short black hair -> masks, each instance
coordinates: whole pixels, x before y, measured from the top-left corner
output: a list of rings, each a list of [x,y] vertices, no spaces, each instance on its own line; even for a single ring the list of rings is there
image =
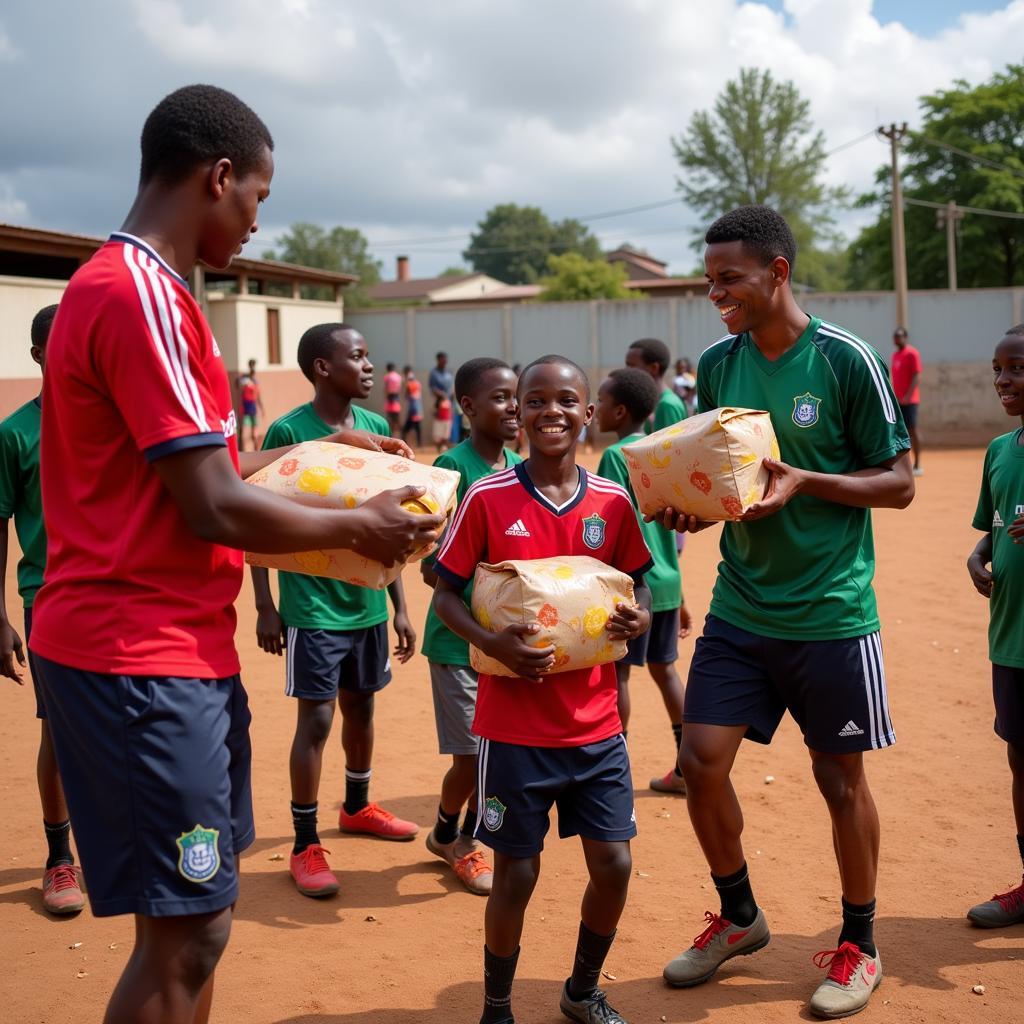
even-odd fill
[[[899,326],[894,329],[893,336],[909,337],[908,332],[906,328],[901,326]]]
[[[37,312],[32,321],[30,330],[31,346],[41,348],[46,346],[53,322],[58,309],[58,304],[52,304],[44,307]]]
[[[1009,328],[1006,332],[1006,336],[1024,336],[1024,323]]]
[[[523,380],[532,368],[543,365],[561,365],[570,367],[578,376],[584,387],[584,391],[588,401],[590,394],[590,383],[587,374],[577,363],[565,356],[554,354],[550,354],[539,357],[526,365],[519,374],[518,386],[521,390]]]
[[[633,422],[644,421],[652,414],[659,400],[659,387],[649,373],[635,368],[619,368],[610,372],[607,379],[607,391],[615,402],[625,406]]]
[[[657,364],[660,369],[659,376],[664,376],[671,364],[671,354],[666,344],[661,340],[654,338],[644,338],[637,340],[630,344],[629,348],[638,350],[645,364],[650,365]]]
[[[507,363],[499,359],[491,357],[480,357],[469,360],[461,365],[455,374],[454,385],[456,401],[460,404],[464,397],[471,396],[479,386],[482,378],[486,373],[492,370],[502,369],[511,370]]]
[[[331,322],[316,325],[306,330],[300,339],[297,352],[297,359],[300,369],[310,382],[315,382],[314,371],[314,361],[319,358],[327,358],[338,343],[337,334],[346,331],[359,333],[355,327],[343,322]]]
[[[395,370],[396,366],[394,362],[388,362],[386,365],[386,370],[390,372],[391,371]]]
[[[267,127],[254,111],[233,94],[216,86],[197,84],[179,88],[160,101],[146,119],[141,136],[140,186],[157,179],[168,185],[180,184],[198,166],[223,158],[230,159],[237,175],[242,178],[257,166],[265,149],[273,150],[274,143]]]
[[[736,208],[720,217],[709,227],[705,235],[705,242],[709,244],[739,241],[750,251],[757,254],[765,266],[779,256],[784,257],[792,268],[795,263],[797,248],[791,229],[783,217],[773,208],[762,205],[747,205]]]
[[[444,358],[447,359],[447,353],[444,351],[438,351],[436,354],[436,359]]]

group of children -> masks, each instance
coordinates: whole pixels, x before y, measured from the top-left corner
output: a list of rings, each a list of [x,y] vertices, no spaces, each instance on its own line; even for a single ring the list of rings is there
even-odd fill
[[[651,786],[684,794],[722,906],[702,934],[663,970],[671,986],[705,983],[729,957],[754,953],[771,939],[739,845],[743,819],[729,775],[743,737],[767,743],[787,709],[802,728],[831,818],[843,896],[843,929],[810,1009],[826,1019],[863,1010],[882,975],[872,929],[879,830],[861,753],[893,744],[872,588],[871,506],[905,507],[915,493],[906,432],[879,356],[849,332],[801,312],[789,287],[796,249],[784,220],[766,207],[746,207],[721,217],[706,233],[709,293],[729,333],[702,356],[696,377],[700,412],[727,404],[770,409],[784,461],[768,461],[773,481],[763,500],[723,530],[720,574],[685,692],[674,668],[679,637],[688,634],[675,537],[711,526],[673,508],[648,523],[638,515],[621,449],[632,438],[686,416],[686,406],[664,382],[670,354],[656,339],[638,340],[593,396],[586,374],[567,356],[542,356],[516,374],[499,359],[470,359],[454,377],[455,398],[472,432],[435,463],[462,473],[457,511],[422,573],[434,596],[424,632],[441,754],[452,755],[427,843],[472,893],[486,894],[483,1024],[512,1024],[511,994],[526,909],[537,881],[551,807],[557,807],[560,837],[579,836],[588,873],[574,961],[560,996],[561,1012],[582,1024],[625,1024],[597,984],[626,901],[636,823],[627,743],[629,666],[648,664],[669,715],[677,764]],[[389,422],[361,407],[374,382],[366,339],[344,323],[312,327],[299,342],[299,365],[314,387],[313,399],[271,424],[261,452],[238,453],[232,395],[216,343],[184,280],[196,258],[223,268],[253,231],[273,173],[272,138],[260,119],[230,92],[198,85],[168,95],[145,122],[140,190],[125,224],[72,279],[58,312],[43,310],[33,326],[33,355],[45,368],[43,394],[0,425],[0,510],[4,565],[12,517],[24,555],[18,574],[42,725],[38,778],[49,853],[43,896],[54,913],[82,907],[61,780],[96,915],[134,913],[137,940],[104,1020],[205,1024],[238,890],[237,855],[253,840],[247,701],[232,638],[244,549],[287,551],[344,546],[389,565],[438,537],[443,517],[405,511],[414,487],[386,493],[356,509],[327,512],[290,503],[240,482],[299,442],[319,437],[410,456]],[[416,646],[400,579],[384,594],[320,578],[282,574],[276,605],[265,570],[253,570],[260,647],[285,659],[286,693],[298,699],[290,768],[295,843],[289,869],[301,893],[324,897],[339,889],[318,836],[317,802],[323,749],[338,705],[346,767],[341,830],[409,841],[418,829],[370,801],[374,693],[390,681],[390,655],[406,662]],[[625,661],[567,673],[537,686],[554,667],[554,648],[536,644],[537,623],[490,633],[469,612],[469,586],[478,563],[568,555],[593,556],[634,577],[635,602],[619,604],[603,628],[629,645]],[[1019,847],[1024,860],[1024,653],[1016,611],[1024,594],[1024,433],[1020,428],[989,446],[975,526],[986,533],[967,563],[976,588],[992,601],[991,653],[998,733],[1008,744]],[[1024,325],[998,342],[992,368],[1003,409],[1024,421]],[[973,923],[990,927],[1024,922],[1024,885],[970,910]],[[576,463],[577,439],[592,420],[618,437],[593,475]],[[20,682],[26,650],[0,603],[2,673]],[[507,665],[515,677],[477,676],[469,667],[468,644]],[[530,449],[524,462],[509,447],[522,429]],[[389,653],[387,597],[398,641]]]

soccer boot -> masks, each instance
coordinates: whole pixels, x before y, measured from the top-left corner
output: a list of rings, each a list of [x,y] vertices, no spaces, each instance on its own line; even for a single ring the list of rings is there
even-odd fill
[[[337,878],[329,868],[326,858],[327,849],[318,844],[312,844],[297,854],[292,854],[290,858],[290,873],[300,893],[313,898],[322,898],[336,894],[340,887]]]
[[[369,803],[359,811],[350,815],[342,807],[339,816],[339,828],[342,833],[369,835],[384,839],[398,841],[408,841],[414,839],[419,830],[419,826],[412,822],[398,818],[375,803]]]
[[[493,871],[485,859],[481,850],[474,849],[461,856],[456,855],[456,842],[445,844],[438,842],[433,829],[427,832],[425,843],[430,852],[446,862],[452,869],[456,876],[469,892],[479,895],[488,895],[491,891],[493,879]]]
[[[843,942],[837,950],[820,952],[813,958],[817,967],[830,969],[827,977],[819,986],[811,998],[809,1009],[817,1018],[834,1019],[855,1015],[866,1007],[873,992],[882,981],[882,968],[879,955],[869,956],[853,943]]]
[[[748,926],[735,925],[717,914],[706,912],[704,917],[709,926],[694,939],[693,946],[668,963],[663,970],[663,976],[666,982],[675,987],[691,987],[708,981],[725,961],[740,955],[749,955],[765,947],[770,942],[770,933],[764,913],[758,908],[754,921]]]
[[[80,882],[80,869],[71,864],[60,864],[45,870],[42,881],[44,908],[50,913],[56,915],[66,915],[78,913],[84,908],[85,902]]]
[[[973,906],[967,913],[968,920],[976,926],[984,928],[995,928],[1008,926],[1024,922],[1024,880],[1021,885],[1002,894],[996,894],[989,900]]]
[[[651,778],[649,785],[651,789],[657,792],[674,794],[682,796],[686,795],[686,787],[685,782],[682,776],[676,773],[675,769],[670,769],[664,776]]]
[[[584,999],[577,1000],[571,999],[568,979],[563,987],[560,1002],[560,1010],[568,1018],[583,1024],[627,1024],[626,1020],[608,1004],[606,994],[599,989]]]

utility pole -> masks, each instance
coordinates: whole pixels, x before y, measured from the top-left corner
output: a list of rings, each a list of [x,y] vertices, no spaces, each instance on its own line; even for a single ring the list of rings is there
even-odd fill
[[[947,247],[948,283],[949,292],[957,292],[957,264],[956,239],[957,223],[965,217],[963,211],[959,209],[955,201],[949,201],[944,208],[936,209],[936,226],[941,229],[945,226]]]
[[[900,142],[908,131],[908,124],[904,122],[898,127],[894,122],[887,128],[882,127],[878,129],[879,133],[890,141],[891,149],[892,179],[892,252],[894,285],[897,309],[897,326],[908,327],[908,298],[903,199],[898,159]]]

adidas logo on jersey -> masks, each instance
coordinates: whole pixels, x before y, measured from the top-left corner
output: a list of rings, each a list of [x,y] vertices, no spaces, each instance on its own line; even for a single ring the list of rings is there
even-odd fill
[[[998,510],[995,510],[993,517],[992,524],[992,528],[1002,527],[1004,526],[1004,522]]]
[[[858,727],[854,721],[850,720],[840,731],[838,735],[842,737],[858,736],[864,734],[864,730]]]
[[[521,519],[517,519],[513,524],[506,529],[505,535],[509,536],[526,538],[532,536]]]

